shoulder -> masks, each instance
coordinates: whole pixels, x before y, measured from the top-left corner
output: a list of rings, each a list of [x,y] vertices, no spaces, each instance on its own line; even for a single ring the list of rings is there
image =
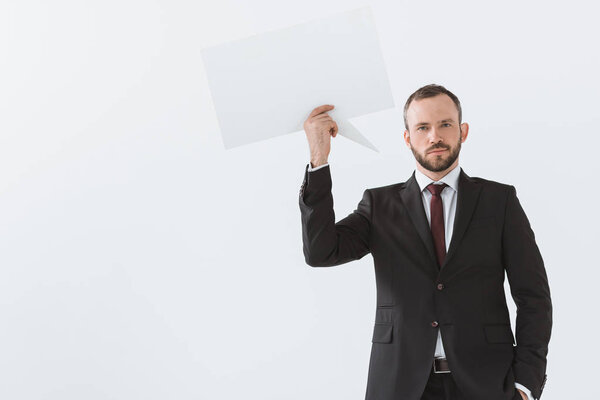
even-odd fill
[[[374,187],[366,189],[366,192],[370,192],[374,196],[385,196],[392,193],[396,193],[405,187],[408,181],[403,182]]]
[[[482,189],[489,193],[490,192],[494,194],[500,195],[502,194],[506,195],[510,193],[515,191],[514,186],[510,184],[497,181],[476,176],[472,176],[467,178],[473,183],[480,185]]]

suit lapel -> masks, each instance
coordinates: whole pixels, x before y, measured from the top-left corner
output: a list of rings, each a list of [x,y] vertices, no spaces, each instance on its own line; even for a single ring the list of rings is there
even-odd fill
[[[459,176],[456,211],[451,240],[448,250],[441,268],[442,271],[455,253],[468,226],[480,195],[481,187],[478,183],[469,177],[461,168]]]
[[[400,197],[426,249],[433,267],[433,277],[438,276],[440,271],[442,271],[454,254],[466,230],[478,200],[481,188],[479,184],[470,178],[461,168],[459,176],[456,211],[451,241],[441,269],[438,269],[437,264],[430,227],[424,210],[422,197],[420,189],[415,177],[415,171],[412,175],[400,189]]]
[[[421,195],[420,189],[415,177],[415,171],[401,190],[400,195],[402,201],[407,210],[410,217],[420,237],[426,248],[434,267],[437,264],[430,227],[429,226],[425,212]],[[437,272],[437,269],[433,272]]]

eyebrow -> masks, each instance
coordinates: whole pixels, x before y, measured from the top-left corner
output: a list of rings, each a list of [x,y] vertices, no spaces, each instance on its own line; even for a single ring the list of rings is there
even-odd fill
[[[449,118],[450,119],[446,119],[438,121],[438,123],[455,122],[453,119]],[[421,123],[417,123],[415,126],[429,125],[429,123],[427,122],[419,122]]]

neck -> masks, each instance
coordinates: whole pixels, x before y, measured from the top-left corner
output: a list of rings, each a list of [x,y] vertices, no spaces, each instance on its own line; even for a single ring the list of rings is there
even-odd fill
[[[423,167],[417,162],[416,164],[416,168],[422,173],[431,179],[435,181],[438,181],[445,176],[451,171],[458,165],[458,158],[451,166],[446,169],[445,170],[436,172],[428,170]]]

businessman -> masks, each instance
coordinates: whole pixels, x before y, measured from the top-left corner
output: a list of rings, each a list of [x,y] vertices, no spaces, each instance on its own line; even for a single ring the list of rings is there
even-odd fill
[[[306,263],[314,267],[336,266],[372,254],[376,276],[377,298],[366,392],[366,400],[504,400],[539,399],[546,383],[547,356],[552,324],[552,306],[547,275],[530,223],[517,197],[514,186],[467,175],[459,166],[460,149],[468,134],[469,125],[462,122],[461,104],[455,95],[441,85],[428,85],[419,89],[408,98],[404,108],[404,141],[415,157],[416,169],[407,181],[365,190],[356,210],[336,223],[333,209],[332,184],[328,158],[332,136],[337,137],[338,125],[327,113],[334,106],[323,105],[314,109],[304,124],[310,151],[310,162],[306,167],[299,197],[302,225],[303,250]],[[517,309],[515,336],[511,328],[504,288],[505,271]]]

